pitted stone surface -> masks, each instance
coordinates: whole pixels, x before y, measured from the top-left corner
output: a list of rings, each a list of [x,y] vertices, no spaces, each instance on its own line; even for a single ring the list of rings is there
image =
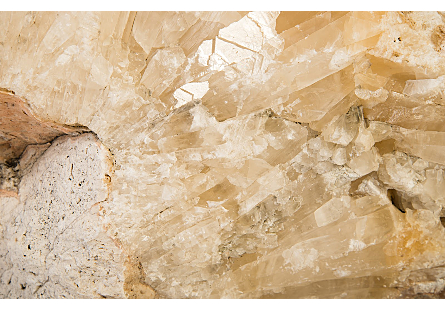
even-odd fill
[[[1,221],[3,236],[1,246],[1,264],[7,266],[1,269],[0,296],[4,298],[72,298],[123,297],[123,261],[122,252],[107,234],[104,224],[105,207],[111,178],[112,166],[108,150],[101,144],[93,134],[84,134],[76,137],[63,136],[55,140],[22,178],[17,197],[5,196],[1,197]]]

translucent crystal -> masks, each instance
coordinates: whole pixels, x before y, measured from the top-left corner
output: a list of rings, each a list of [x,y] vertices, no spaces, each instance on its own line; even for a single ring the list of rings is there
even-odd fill
[[[445,254],[445,129],[444,124],[445,26],[442,12],[0,12],[0,228],[0,298],[66,297],[115,298],[368,298],[443,297]]]

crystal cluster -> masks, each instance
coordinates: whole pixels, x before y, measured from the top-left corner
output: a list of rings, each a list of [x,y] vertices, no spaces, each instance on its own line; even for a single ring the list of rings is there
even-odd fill
[[[16,167],[3,167],[0,200],[0,297],[259,298],[370,298],[445,297],[445,260],[445,13],[439,12],[1,12],[0,25],[0,95],[0,156],[18,159]],[[49,133],[4,122],[3,118],[21,114],[10,107],[12,99],[23,100],[35,126],[58,131]],[[94,133],[60,137],[51,144],[44,144],[63,133],[76,134],[89,131]],[[20,150],[11,148],[20,137]]]

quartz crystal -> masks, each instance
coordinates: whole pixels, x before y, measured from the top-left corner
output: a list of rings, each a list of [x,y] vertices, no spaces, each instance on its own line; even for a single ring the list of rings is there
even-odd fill
[[[445,12],[314,12],[0,12],[0,252],[0,298],[445,298]]]

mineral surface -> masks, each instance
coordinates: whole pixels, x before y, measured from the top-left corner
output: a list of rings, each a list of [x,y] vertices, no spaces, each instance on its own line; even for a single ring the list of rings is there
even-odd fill
[[[445,13],[436,12],[0,12],[0,248],[0,298],[445,298]]]

